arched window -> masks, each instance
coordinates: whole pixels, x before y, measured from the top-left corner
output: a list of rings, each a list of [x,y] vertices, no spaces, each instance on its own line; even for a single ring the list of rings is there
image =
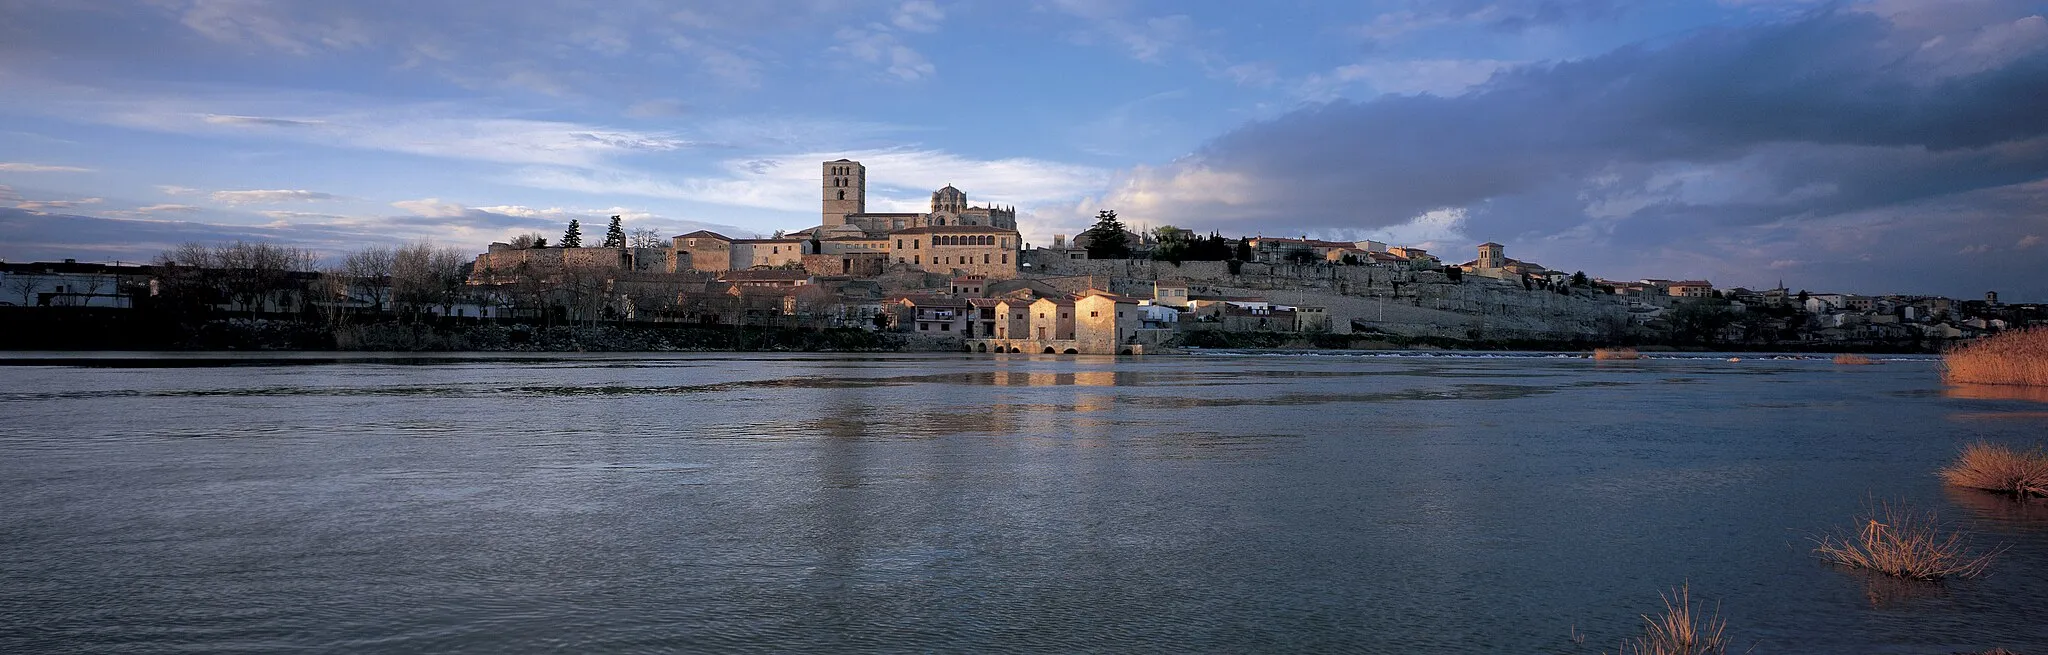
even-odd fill
[[[839,190],[837,200],[845,200],[846,194],[844,190]]]

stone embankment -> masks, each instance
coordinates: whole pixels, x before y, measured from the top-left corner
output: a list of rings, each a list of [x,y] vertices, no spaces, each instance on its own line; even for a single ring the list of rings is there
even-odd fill
[[[1119,293],[1149,294],[1154,280],[1185,281],[1194,295],[1256,296],[1277,304],[1327,307],[1333,333],[1375,332],[1412,337],[1500,340],[1596,340],[1613,338],[1627,330],[1627,305],[1616,297],[1578,289],[1567,295],[1471,275],[1455,283],[1436,270],[1414,271],[1379,267],[1242,263],[1234,271],[1228,262],[1186,262],[1182,264],[1148,260],[1034,260],[1023,276],[1064,291],[1080,291],[1092,287]]]

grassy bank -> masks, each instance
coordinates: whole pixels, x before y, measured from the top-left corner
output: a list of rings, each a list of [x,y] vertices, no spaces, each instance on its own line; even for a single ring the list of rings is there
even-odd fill
[[[1951,349],[1944,354],[1944,379],[1949,383],[1970,384],[2048,386],[2048,328],[2035,328],[2002,333]]]

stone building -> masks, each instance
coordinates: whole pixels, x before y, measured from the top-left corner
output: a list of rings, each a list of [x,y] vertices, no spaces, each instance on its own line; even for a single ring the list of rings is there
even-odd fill
[[[713,272],[761,267],[801,267],[816,274],[875,276],[893,264],[928,272],[983,276],[993,281],[1017,277],[1021,240],[1016,228],[1014,207],[971,206],[965,193],[949,185],[933,192],[929,213],[869,213],[866,208],[866,168],[857,161],[842,159],[822,163],[821,225],[769,239],[735,239],[702,230],[672,238],[669,271],[691,270]]]
[[[1080,352],[1095,354],[1115,354],[1125,350],[1143,324],[1138,299],[1100,292],[1094,292],[1074,301],[1074,338]]]
[[[889,235],[892,247],[890,255],[895,263],[908,265],[932,272],[947,273],[957,276],[978,275],[993,281],[1016,277],[1018,245],[1017,233],[1010,229],[985,226],[948,225],[893,230]]]
[[[1035,298],[1006,298],[998,301],[995,307],[997,315],[994,336],[999,339],[1021,339],[1030,337],[1031,313]]]
[[[1035,339],[1040,341],[1069,340],[1074,338],[1074,318],[1075,304],[1073,300],[1046,298],[1041,298],[1029,305],[1029,333],[1020,337]],[[1013,333],[1010,338],[1021,338]]]

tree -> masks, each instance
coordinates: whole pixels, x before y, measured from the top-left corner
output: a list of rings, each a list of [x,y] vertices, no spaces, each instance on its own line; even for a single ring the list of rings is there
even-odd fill
[[[1098,213],[1098,222],[1080,235],[1089,239],[1086,248],[1089,259],[1127,259],[1130,255],[1130,236],[1124,225],[1118,219],[1115,210],[1103,210]]]
[[[1463,277],[1463,273],[1462,269],[1456,266],[1445,266],[1443,270],[1448,281],[1455,282],[1462,282]]]
[[[1240,238],[1236,246],[1234,259],[1238,261],[1252,261],[1254,254],[1248,239]]]
[[[666,270],[667,254],[667,244],[659,236],[658,232],[650,228],[638,228],[631,233],[628,242],[633,251],[633,262],[636,270],[645,271]]]
[[[1581,271],[1575,272],[1571,279],[1571,286],[1584,287],[1589,284],[1589,278]]]
[[[36,291],[40,286],[36,277],[30,275],[14,274],[7,277],[7,290],[18,294],[21,298],[21,306],[32,306]]]
[[[394,252],[391,281],[394,306],[404,306],[415,315],[426,314],[431,307],[442,307],[444,315],[459,298],[464,285],[463,265],[468,262],[467,254],[455,248],[437,247],[430,242],[422,241],[401,247]]]
[[[512,238],[507,244],[514,249],[545,248],[545,239],[541,234],[529,232]]]
[[[385,308],[386,293],[390,286],[395,257],[394,249],[386,247],[371,247],[345,254],[339,270],[347,291],[353,298],[370,302],[375,312],[382,313]]]
[[[612,215],[610,219],[605,240],[602,247],[607,248],[625,248],[627,244],[627,236],[622,226],[620,215]]]
[[[562,248],[581,248],[581,237],[580,220],[572,218],[560,242]]]

